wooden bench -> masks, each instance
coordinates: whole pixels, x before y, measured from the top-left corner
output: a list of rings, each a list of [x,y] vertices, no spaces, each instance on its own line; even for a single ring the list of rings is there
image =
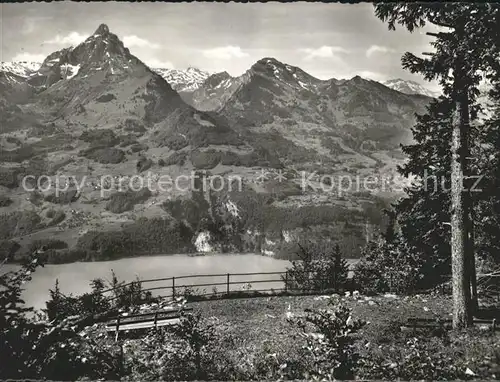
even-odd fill
[[[111,332],[115,332],[115,339],[118,339],[118,335],[120,331],[138,330],[141,329],[156,328],[162,326],[174,325],[179,324],[181,313],[186,312],[191,312],[194,308],[174,308],[170,310],[159,311],[123,316],[117,316],[106,323],[106,331]]]

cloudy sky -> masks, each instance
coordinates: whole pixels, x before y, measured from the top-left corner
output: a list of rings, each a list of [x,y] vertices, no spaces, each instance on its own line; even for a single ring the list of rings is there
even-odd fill
[[[80,43],[102,23],[107,24],[112,32],[119,36],[132,53],[151,66],[183,69],[192,66],[212,72],[225,70],[234,75],[240,75],[261,57],[273,57],[285,63],[300,67],[318,78],[350,78],[357,75],[376,80],[395,78],[411,79],[425,84],[419,76],[412,75],[401,68],[400,59],[405,50],[419,54],[431,50],[425,30],[410,33],[400,28],[395,31],[389,31],[386,24],[375,18],[372,4],[279,3],[226,4],[222,3],[116,3],[55,2],[51,3],[22,3],[0,4],[1,50],[0,61],[27,60],[40,61],[51,52]]]

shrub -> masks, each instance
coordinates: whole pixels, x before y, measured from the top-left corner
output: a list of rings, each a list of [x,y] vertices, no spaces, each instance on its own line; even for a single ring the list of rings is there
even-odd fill
[[[377,293],[392,292],[404,294],[413,292],[427,283],[424,279],[425,268],[426,264],[417,251],[408,247],[404,242],[398,241],[391,242],[381,239],[382,240],[370,242],[362,251],[362,258],[360,262],[356,264],[354,271],[353,281],[359,290],[368,293]]]
[[[285,281],[289,290],[313,291],[324,290],[338,290],[346,285],[348,273],[349,269],[346,260],[341,258],[341,254],[339,246],[328,243],[315,244],[311,242],[303,244],[298,244],[299,248],[299,261],[292,261],[292,267],[287,269],[287,276]]]
[[[467,367],[465,362],[460,359],[460,354],[451,348],[449,343],[443,343],[443,341],[435,338],[431,340],[420,340],[416,338],[410,338],[406,343],[395,347],[394,344],[381,346],[379,349],[373,349],[371,354],[366,356],[361,360],[360,365],[359,377],[363,379],[372,380],[462,380],[468,379],[465,373]]]
[[[308,380],[353,380],[358,367],[359,355],[355,349],[353,336],[366,324],[362,321],[352,319],[350,310],[330,298],[328,309],[306,309],[306,317],[292,318],[290,321],[302,330],[302,335],[306,341],[305,347],[308,367],[304,378]]]
[[[126,119],[124,125],[124,130],[131,132],[136,134],[134,135],[142,135],[147,131],[146,129],[139,121],[131,119]]]
[[[147,150],[148,148],[145,144],[137,143],[133,143],[130,148],[130,152],[135,153]]]
[[[111,212],[119,214],[128,211],[133,210],[135,205],[144,202],[151,197],[151,192],[148,188],[144,188],[138,191],[133,191],[129,190],[125,192],[119,192],[112,194],[105,208]]]
[[[118,370],[113,364],[114,357],[105,349],[97,346],[94,340],[81,338],[70,320],[58,323],[43,321],[36,321],[26,315],[34,310],[26,307],[21,297],[23,285],[31,280],[31,275],[40,264],[36,257],[29,257],[19,270],[0,274],[0,339],[1,347],[0,380],[15,379],[74,380],[87,379],[119,379]]]
[[[137,161],[136,168],[138,173],[140,173],[149,169],[153,164],[152,160],[144,157],[142,157]]]
[[[222,157],[222,153],[214,150],[208,150],[206,151],[193,151],[190,158],[193,165],[196,169],[211,169],[218,165],[221,161]]]
[[[122,135],[118,138],[120,142],[120,147],[124,147],[132,145],[138,144],[137,139],[136,141],[136,136],[132,134],[128,134],[126,135]]]
[[[33,191],[29,192],[29,195],[28,200],[34,205],[39,207],[40,206],[43,204],[43,196],[40,192],[35,190],[36,191]]]
[[[176,219],[180,221],[185,221],[195,230],[199,228],[199,225],[202,220],[209,217],[208,204],[204,199],[197,200],[189,199],[175,199],[171,200],[167,200],[162,204],[162,208]]]
[[[87,150],[80,152],[80,156],[81,155],[87,158],[103,164],[117,164],[121,162],[125,159],[125,153],[121,150],[116,148],[102,147],[94,147]]]
[[[59,193],[57,196],[55,193],[45,196],[45,200],[50,203],[63,205],[70,204],[78,200],[78,199],[80,195],[77,189],[70,189],[72,190],[63,191],[59,191]]]
[[[226,349],[231,348],[231,339],[220,332],[220,325],[203,318],[199,312],[191,314],[182,314],[180,324],[171,331],[161,330],[151,333],[142,341],[143,347],[131,347],[127,353],[126,363],[131,372],[132,379],[147,380],[228,380],[232,374],[233,367],[226,357],[227,353]]]
[[[96,99],[96,102],[102,103],[106,103],[116,99],[116,98],[113,94],[109,93],[102,95]]]
[[[187,158],[187,154],[184,152],[176,152],[172,154],[167,158],[165,160],[161,159],[159,159],[163,161],[163,165],[162,163],[161,166],[165,166],[176,165],[183,166]],[[160,161],[159,164],[160,166]]]
[[[50,250],[45,252],[43,256],[46,263],[51,264],[59,264],[70,263],[80,261],[93,261],[94,259],[91,253],[77,248],[71,249],[57,250]]]
[[[20,163],[33,157],[36,153],[32,146],[28,145],[24,145],[14,150],[0,150],[0,162],[13,162]]]
[[[0,207],[6,207],[13,203],[12,198],[11,200],[8,196],[2,195],[0,195]]]
[[[50,222],[48,224],[49,226],[53,226],[58,224],[62,222],[66,217],[65,212],[61,210],[57,210],[53,215]]]
[[[109,129],[92,129],[83,132],[80,136],[80,139],[84,141],[89,143],[94,146],[102,146],[111,147],[119,143],[120,139],[116,137],[115,133]]]
[[[158,300],[153,298],[151,292],[142,290],[142,284],[139,279],[135,281],[128,283],[118,280],[113,270],[111,273],[111,281],[107,282],[99,278],[94,279],[90,282],[91,292],[76,296],[71,295],[65,296],[60,292],[57,278],[54,289],[50,290],[50,300],[47,300],[45,312],[50,320],[60,321],[67,317],[76,315],[85,317],[92,316],[108,312],[111,310],[116,311],[123,309],[129,310],[142,304],[155,302]],[[103,294],[104,290],[113,289],[110,295]]]
[[[0,240],[4,239],[8,239],[14,236],[26,235],[32,232],[39,227],[41,221],[40,217],[36,212],[32,211],[17,211],[7,214],[0,215]]]
[[[63,249],[68,248],[68,247],[67,243],[61,240],[57,239],[52,239],[48,238],[50,239],[39,239],[32,242],[29,247],[28,252],[29,253],[33,253],[40,249],[45,250],[56,249]]]
[[[19,169],[11,168],[0,168],[0,186],[3,186],[9,188],[15,188],[17,187],[19,183],[18,176],[20,174],[20,170]]]
[[[22,247],[16,242],[12,240],[2,240],[4,241],[0,241],[0,259],[5,259],[12,260],[17,251]]]

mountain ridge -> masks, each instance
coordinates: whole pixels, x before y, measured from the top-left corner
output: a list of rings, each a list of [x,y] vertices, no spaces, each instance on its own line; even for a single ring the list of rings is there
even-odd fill
[[[159,74],[133,55],[104,24],[81,44],[50,53],[35,72],[24,79],[7,72],[0,74],[1,97],[5,128],[0,134],[0,161],[3,165],[0,187],[0,195],[11,200],[0,212],[16,220],[16,210],[37,219],[35,234],[27,229],[8,231],[7,239],[24,237],[23,245],[44,237],[60,238],[72,247],[91,241],[91,248],[104,248],[106,241],[97,243],[110,230],[114,232],[152,221],[150,231],[163,226],[161,235],[147,245],[153,245],[171,231],[172,251],[181,251],[180,241],[192,249],[198,237],[213,237],[217,240],[232,241],[228,251],[276,251],[282,236],[280,223],[267,233],[252,210],[267,208],[263,221],[293,221],[289,228],[300,233],[304,216],[315,216],[328,209],[333,215],[306,220],[327,229],[345,225],[338,211],[364,211],[364,203],[375,203],[377,197],[365,194],[362,199],[351,189],[341,197],[333,192],[325,192],[317,181],[308,188],[301,189],[300,172],[350,176],[392,173],[398,161],[398,145],[403,132],[408,133],[413,116],[429,99],[425,97],[405,95],[375,82],[356,77],[350,80],[320,80],[298,68],[268,57],[259,60],[241,76],[233,77],[224,72],[208,76],[194,93],[193,101],[203,103],[203,91],[211,103],[204,111],[195,108]],[[120,192],[115,186],[103,198],[100,186],[103,177],[114,179],[168,175],[175,178],[202,172],[208,176],[238,176],[243,179],[243,190],[229,195],[226,191],[202,194],[174,189],[168,192],[150,191],[137,194],[128,189]],[[86,181],[81,188],[70,187],[72,197],[55,196],[53,189],[28,191],[22,188],[21,179],[24,174],[46,174],[51,181],[67,174]],[[242,215],[250,217],[251,223],[236,223],[225,213],[217,217],[230,200]],[[287,173],[284,180],[264,179],[261,183],[255,175],[258,169],[272,174]],[[55,223],[45,215],[52,209],[63,217]],[[237,230],[237,234],[219,235],[227,226]],[[283,220],[283,211],[294,216]],[[15,221],[10,227],[19,227]]]

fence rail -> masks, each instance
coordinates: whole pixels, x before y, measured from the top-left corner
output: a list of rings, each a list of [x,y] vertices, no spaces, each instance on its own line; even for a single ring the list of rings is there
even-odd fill
[[[271,272],[227,273],[187,275],[153,279],[137,280],[102,291],[101,293],[108,301],[112,301],[121,298],[120,290],[126,291],[127,289],[140,284],[141,288],[137,290],[138,293],[166,291],[166,293],[155,293],[156,297],[170,298],[173,299],[186,294],[194,296],[204,297],[212,295],[217,296],[229,295],[236,292],[245,293],[272,293],[287,292],[299,289],[304,292],[311,291],[320,291],[322,288],[304,286],[303,284],[300,288],[295,287],[297,282],[290,274],[289,270],[285,271]],[[317,284],[325,280],[314,278],[309,278],[310,284]],[[198,279],[191,283],[184,281],[185,280]],[[212,292],[207,292],[205,288],[212,288]],[[147,284],[162,283],[161,285],[149,285]],[[212,281],[205,281],[206,278],[212,278]],[[260,286],[256,289],[254,285]],[[216,289],[221,286],[221,290]],[[327,280],[332,281],[331,277]]]
[[[293,277],[293,272],[287,271],[271,272],[227,273],[186,275],[152,279],[137,280],[104,290],[100,293],[109,301],[124,298],[120,291],[140,284],[141,288],[137,288],[137,293],[155,292],[154,297],[160,297],[173,299],[188,294],[192,296],[206,297],[211,295],[221,297],[235,292],[248,293],[257,292],[261,293],[300,292],[316,293],[337,291],[342,288],[337,288],[336,275],[332,275],[328,279],[306,278],[299,280]],[[334,287],[322,288],[317,286],[327,279],[331,285],[333,283]],[[445,282],[438,287],[444,294],[451,287]],[[349,276],[347,286],[342,284],[344,290],[350,290],[352,286]],[[354,265],[349,266],[349,274],[353,269]],[[207,292],[206,288],[212,288],[212,291]],[[186,282],[196,278],[194,282]],[[166,291],[166,293],[157,293],[161,291]],[[478,279],[484,276],[479,274]],[[155,286],[154,283],[163,283]],[[254,285],[261,287],[255,289]],[[207,278],[213,278],[206,282]],[[425,292],[424,290],[416,292]],[[130,295],[134,293],[126,293]]]

